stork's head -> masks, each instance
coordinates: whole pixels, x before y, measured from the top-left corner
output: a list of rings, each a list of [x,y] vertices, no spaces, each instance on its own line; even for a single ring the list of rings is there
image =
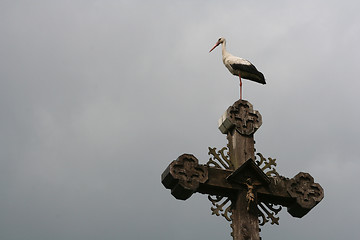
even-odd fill
[[[213,47],[209,52],[210,52],[214,49],[219,45],[224,43],[226,41],[225,38],[221,37],[222,38],[219,38],[215,45]]]

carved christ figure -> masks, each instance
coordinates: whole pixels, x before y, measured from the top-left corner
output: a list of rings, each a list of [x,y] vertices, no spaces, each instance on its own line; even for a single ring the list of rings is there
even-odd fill
[[[254,194],[255,187],[260,185],[262,184],[258,182],[252,183],[252,182],[251,178],[247,178],[246,182],[244,183],[243,184],[247,186],[247,192],[246,196],[247,202],[247,210],[248,212],[250,208],[250,204],[253,202],[255,202],[255,192]]]

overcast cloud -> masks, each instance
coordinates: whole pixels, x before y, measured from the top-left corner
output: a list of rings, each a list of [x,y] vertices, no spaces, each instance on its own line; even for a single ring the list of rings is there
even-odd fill
[[[217,128],[217,121],[224,111],[239,98],[238,80],[222,65],[220,48],[207,53],[219,37],[226,37],[229,53],[251,60],[266,77],[266,86],[244,80],[243,95],[263,115],[263,125],[255,135],[257,151],[268,157],[277,158],[278,173],[291,178],[301,171],[309,172],[324,189],[325,199],[302,219],[292,218],[284,209],[280,214],[280,226],[264,226],[260,235],[266,240],[289,239],[358,239],[357,222],[360,212],[358,201],[360,192],[357,182],[360,165],[358,154],[360,146],[359,74],[360,50],[360,3],[356,1],[138,1],[107,0],[20,1],[0,0],[0,7],[0,240],[93,240],[97,239],[156,240],[231,239],[229,223],[221,217],[211,216],[211,204],[204,195],[196,194],[186,201],[177,201],[161,184],[160,175],[170,162],[183,153],[193,153],[203,164],[208,160],[207,147],[222,147],[226,145],[226,139]]]

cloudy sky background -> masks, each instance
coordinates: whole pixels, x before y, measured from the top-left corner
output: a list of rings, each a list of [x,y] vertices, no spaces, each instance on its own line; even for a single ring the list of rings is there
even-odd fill
[[[203,164],[209,159],[207,147],[224,147],[227,139],[217,130],[217,121],[222,113],[239,98],[238,80],[222,65],[220,48],[207,53],[220,36],[227,38],[229,52],[252,61],[268,80],[266,86],[244,80],[244,95],[263,116],[263,125],[255,135],[257,151],[277,159],[279,173],[291,178],[301,171],[309,172],[325,190],[325,199],[302,219],[292,218],[284,209],[280,214],[280,226],[264,226],[260,235],[266,240],[285,239],[357,239],[360,235],[357,230],[360,211],[358,182],[360,137],[359,82],[360,42],[360,4],[356,1],[141,1],[103,0],[25,1],[0,0],[0,7],[0,240],[91,240],[100,239],[155,240],[231,239],[229,223],[221,217],[211,216],[211,204],[204,195],[196,194],[185,202],[176,200],[160,182],[160,175],[170,162],[183,153],[193,153]]]

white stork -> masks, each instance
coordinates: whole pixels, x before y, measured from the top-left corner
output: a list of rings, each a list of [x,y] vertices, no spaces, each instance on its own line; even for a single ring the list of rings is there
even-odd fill
[[[241,78],[242,78],[257,82],[257,83],[266,84],[265,79],[263,74],[257,70],[255,66],[249,61],[245,59],[237,57],[232,55],[226,51],[226,42],[225,38],[219,38],[219,39],[213,47],[209,52],[210,52],[214,49],[219,45],[222,44],[222,59],[224,64],[233,75],[239,76],[240,82],[240,99],[242,99],[242,82]]]

